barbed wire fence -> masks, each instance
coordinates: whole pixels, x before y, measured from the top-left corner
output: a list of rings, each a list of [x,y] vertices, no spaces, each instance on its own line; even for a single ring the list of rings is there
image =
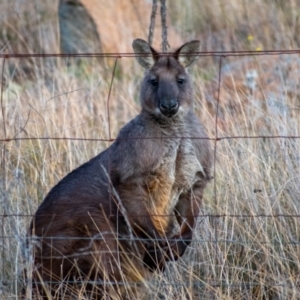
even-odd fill
[[[112,134],[111,124],[112,114],[110,110],[110,102],[119,60],[123,58],[133,58],[137,55],[130,53],[85,53],[72,55],[58,54],[0,54],[1,66],[1,93],[0,98],[2,122],[2,134],[3,138],[0,139],[1,149],[1,195],[3,204],[0,215],[2,226],[1,230],[0,243],[2,262],[2,281],[13,285],[17,279],[5,278],[6,273],[4,264],[6,247],[4,247],[7,240],[23,240],[25,236],[19,236],[14,232],[7,234],[4,229],[6,221],[11,218],[24,218],[31,219],[33,215],[20,212],[11,212],[8,194],[7,180],[8,148],[9,144],[20,141],[61,141],[98,142],[113,142],[115,139]],[[108,138],[89,138],[47,136],[27,137],[10,136],[7,131],[7,111],[4,97],[5,89],[5,68],[8,62],[12,59],[32,59],[34,58],[42,59],[53,58],[84,58],[90,60],[94,58],[113,59],[114,61],[111,70],[111,75],[105,108],[107,112],[108,122]],[[209,239],[203,238],[196,238],[195,242],[203,245],[207,243],[213,245],[215,249],[215,253],[220,253],[220,245],[229,245],[233,244],[241,246],[241,251],[246,251],[244,247],[252,247],[255,243],[262,248],[266,245],[271,245],[277,247],[296,247],[295,253],[298,253],[300,243],[299,236],[288,237],[282,240],[264,240],[258,239],[256,241],[231,237],[225,238],[221,235],[217,223],[219,219],[223,222],[229,222],[229,220],[236,220],[242,226],[249,225],[252,220],[278,220],[279,224],[283,219],[296,220],[296,226],[299,224],[300,214],[296,213],[292,214],[283,212],[273,213],[252,213],[252,212],[240,214],[221,213],[217,208],[219,204],[218,179],[218,172],[216,164],[214,163],[213,197],[215,212],[211,213],[202,213],[197,217],[203,222],[208,222],[213,219],[211,224],[217,225],[210,230],[214,233]],[[251,135],[225,135],[219,133],[219,113],[221,98],[223,67],[225,58],[258,57],[266,57],[282,55],[288,56],[300,54],[300,50],[283,50],[261,51],[234,51],[206,52],[195,53],[193,54],[202,57],[213,57],[218,59],[217,94],[216,108],[214,124],[212,124],[214,136],[209,138],[213,145],[214,159],[215,163],[219,159],[219,154],[218,147],[221,142],[227,140],[299,140],[300,135],[263,134]],[[234,289],[253,288],[261,286],[261,283],[250,279],[241,281],[231,282],[223,278],[220,271],[222,263],[223,255],[216,255],[217,259],[211,263],[216,266],[215,272],[220,276],[215,275],[219,280],[210,280],[208,276],[207,282],[194,280],[193,285],[202,287],[219,288],[229,287]],[[289,289],[295,287],[299,288],[299,281],[296,277],[300,274],[296,272],[293,274],[286,274],[286,282],[282,281],[276,281],[268,283],[271,288],[285,288]],[[156,7],[153,6],[152,19],[149,32],[149,44],[153,38],[153,24],[155,20],[155,15]],[[166,51],[168,46],[166,29],[163,33],[163,55],[169,55]],[[185,285],[185,282],[173,281],[175,286]],[[202,261],[195,261],[195,264],[200,264]],[[166,24],[162,28],[166,28]],[[26,128],[26,124],[22,127]]]
[[[18,213],[11,213],[6,183],[7,165],[7,155],[8,151],[7,147],[10,143],[20,141],[32,141],[67,140],[72,141],[91,142],[96,141],[113,142],[110,125],[111,115],[109,104],[113,87],[118,60],[125,57],[133,58],[135,55],[131,53],[104,53],[90,54],[85,54],[70,55],[54,54],[0,54],[0,58],[2,62],[1,93],[1,103],[2,129],[4,138],[0,138],[1,146],[1,169],[2,177],[1,184],[3,203],[2,212],[0,215],[2,223],[2,230],[0,238],[1,252],[2,259],[4,262],[5,250],[5,240],[16,239],[15,233],[8,235],[4,232],[5,224],[6,220],[10,218],[32,218],[33,215]],[[91,59],[95,57],[109,58],[113,58],[115,62],[112,67],[110,85],[106,101],[107,105],[108,125],[108,138],[106,139],[63,137],[51,136],[29,137],[20,137],[8,136],[6,128],[6,122],[7,118],[6,111],[6,105],[4,102],[4,93],[5,89],[4,78],[4,74],[5,64],[11,59],[54,58],[52,57],[70,58],[70,57]],[[222,86],[222,63],[224,58],[231,57],[259,56],[286,55],[291,55],[300,54],[300,51],[282,50],[276,51],[262,51],[218,52],[194,53],[203,57],[215,56],[219,58],[218,83],[218,91],[217,112],[220,100],[220,93]],[[300,136],[296,135],[262,135],[260,134],[253,136],[242,135],[230,136],[219,135],[218,122],[218,113],[216,112],[214,128],[214,132],[215,136],[210,138],[214,146],[214,160],[218,161],[218,145],[221,141],[228,140],[246,140],[287,139],[298,140]],[[273,213],[255,214],[235,214],[221,213],[217,211],[213,213],[199,215],[199,219],[220,219],[224,220],[233,219],[241,220],[245,223],[245,219],[295,219],[299,220],[300,214]],[[220,244],[229,244],[236,243],[247,247],[247,242],[232,238],[227,240],[219,237],[217,226],[215,230],[214,238],[209,240],[200,240],[199,243],[210,243],[215,245],[217,253]],[[293,240],[279,241],[256,241],[260,245],[269,244],[281,246],[286,246],[290,245],[298,247],[300,242],[297,236]],[[248,283],[225,283],[220,280],[220,282],[209,283],[213,287],[221,287],[228,286],[233,287],[253,286],[261,284],[249,281]],[[214,164],[214,170],[213,195],[216,208],[219,202],[217,189],[218,185],[216,164]],[[272,287],[291,287],[291,285],[286,283],[274,282]],[[254,241],[248,241],[249,245],[253,245]],[[25,237],[19,236],[17,239],[21,240]],[[199,282],[194,284],[204,285],[204,283]],[[4,263],[2,273],[5,274],[4,267]],[[170,55],[166,52],[164,55]]]

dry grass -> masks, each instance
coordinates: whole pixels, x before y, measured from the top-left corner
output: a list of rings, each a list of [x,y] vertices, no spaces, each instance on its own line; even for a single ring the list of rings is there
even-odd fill
[[[179,262],[169,263],[164,274],[159,274],[148,286],[151,299],[190,299],[299,299],[300,237],[299,201],[300,195],[300,143],[299,139],[279,138],[227,138],[217,142],[215,179],[206,192],[202,211],[204,215],[227,215],[215,217],[200,217],[192,246]],[[79,66],[66,66],[61,59],[18,61],[12,59],[6,60],[5,85],[3,92],[4,121],[0,115],[0,137],[33,138],[28,140],[17,140],[1,144],[0,201],[0,214],[15,215],[0,218],[0,299],[16,299],[20,293],[23,266],[30,266],[30,261],[24,262],[26,255],[23,241],[31,216],[50,188],[66,174],[107,147],[110,142],[71,140],[35,139],[41,137],[69,137],[81,139],[108,139],[110,130],[112,138],[116,136],[120,128],[139,112],[138,95],[139,81],[143,73],[131,57],[118,60],[118,66],[109,103],[110,121],[108,125],[107,102],[114,60],[107,60],[101,65],[84,62]],[[299,22],[296,18],[298,7],[294,7],[296,1],[231,1],[213,0],[206,2],[177,0],[169,9],[172,25],[183,39],[202,38],[203,50],[286,49],[299,47]],[[299,105],[298,81],[299,75],[297,58],[288,62],[288,68],[294,81],[292,85],[281,76],[285,67],[278,63],[278,58],[262,57],[256,59],[255,69],[258,74],[256,85],[257,95],[250,92],[243,77],[254,65],[242,63],[240,58],[229,59],[227,66],[239,66],[224,70],[221,94],[222,114],[219,120],[218,135],[222,137],[267,135],[300,136],[298,111]],[[57,25],[50,17],[55,15],[49,0],[41,7],[33,0],[29,4],[46,12],[49,6],[51,14],[36,13],[32,9],[30,17],[21,13],[28,9],[21,0],[16,0],[18,14],[8,8],[0,33],[0,51],[10,52],[22,50],[54,52],[58,49],[57,38]],[[213,138],[215,133],[215,109],[208,100],[209,96],[213,97],[216,87],[211,87],[217,75],[217,59],[202,58],[193,70],[195,81],[195,108]],[[121,43],[130,45],[135,37],[124,32]],[[267,105],[268,96],[271,92],[276,105]],[[30,73],[24,72],[23,65],[30,62]],[[2,1],[0,12],[6,3],[11,8],[8,1]]]

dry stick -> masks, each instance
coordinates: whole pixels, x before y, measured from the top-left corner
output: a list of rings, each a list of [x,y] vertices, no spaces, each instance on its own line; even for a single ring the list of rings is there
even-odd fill
[[[5,253],[4,255],[5,251],[4,253],[5,249],[4,251],[5,248],[3,244],[2,251],[2,275],[3,277],[1,278],[3,282],[4,280],[4,273],[5,275],[4,271],[5,271],[4,265]],[[2,219],[2,231],[1,229],[2,236],[3,238],[4,236],[4,228],[5,216],[2,216],[1,221]],[[3,242],[5,240],[2,238],[1,238]]]
[[[6,129],[5,116],[5,112],[3,103],[3,99],[4,83],[4,74],[5,62],[7,57],[5,55],[3,58],[2,68],[1,83],[1,110],[2,114],[3,128],[4,138],[6,138]]]
[[[217,216],[218,212],[218,203],[217,193],[216,172],[216,166],[217,148],[217,144],[219,140],[218,135],[218,124],[219,106],[220,102],[221,82],[223,56],[220,56],[219,59],[218,81],[218,85],[217,104],[216,112],[215,125],[215,133],[214,154],[214,188],[215,208],[215,213]],[[218,261],[218,233],[217,222],[214,222],[215,230],[215,252],[216,258]],[[216,264],[215,272],[216,278],[219,274],[218,270],[219,272],[218,266],[222,264]]]
[[[110,118],[110,111],[109,104],[112,90],[113,82],[115,76],[117,64],[119,58],[122,58],[119,56],[117,57],[116,57],[113,69],[113,71],[110,84],[108,96],[107,101],[107,108],[108,124],[108,129],[109,141],[111,141],[111,135]]]
[[[167,52],[168,44],[169,46],[167,39],[167,33],[166,16],[166,0],[161,0],[161,14],[162,32],[162,50],[163,52]]]
[[[221,140],[220,139],[218,136],[218,123],[220,99],[221,86],[221,82],[222,78],[221,79],[222,72],[222,68],[223,56],[220,56],[219,59],[218,78],[218,82],[217,101],[216,111],[215,122],[215,130],[214,149],[214,193],[215,207],[215,211],[217,215],[218,213],[217,209],[218,205],[217,193],[216,184],[216,167],[217,147],[217,142]]]
[[[3,174],[2,190],[4,202],[4,212],[2,218],[2,236],[4,236],[4,225],[5,219],[7,212],[7,206],[6,185],[6,148],[5,146],[6,142],[3,142],[3,146],[1,156],[1,170]],[[6,57],[5,58],[4,56],[2,65],[1,86],[1,100],[0,98],[2,115],[3,127],[4,139],[6,139],[6,131],[5,116],[5,112],[3,102],[4,79],[4,72]],[[5,248],[3,244],[2,251],[2,273],[4,277],[4,250]]]
[[[154,29],[155,25],[155,21],[157,9],[157,0],[153,0],[151,16],[150,21],[149,33],[148,38],[148,43],[151,47],[153,41]]]
[[[110,105],[109,107],[110,100],[113,84],[114,79],[116,71],[118,60],[122,56],[117,56],[119,57],[116,57],[113,69],[113,71],[111,79],[107,101],[107,107],[108,125],[108,129],[109,141],[111,142],[113,141],[111,137],[111,133],[110,116]],[[110,161],[111,163],[110,155],[110,151],[109,153],[109,174],[111,174],[111,168]],[[110,197],[110,214],[112,210],[112,206],[111,196]],[[109,188],[110,190],[110,186],[109,184]],[[111,194],[111,190],[110,193]]]

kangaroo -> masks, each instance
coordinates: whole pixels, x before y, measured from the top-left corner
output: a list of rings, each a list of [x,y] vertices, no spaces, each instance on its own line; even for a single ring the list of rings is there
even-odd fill
[[[34,247],[34,267],[32,275],[34,290],[43,295],[51,294],[60,299],[60,292],[55,291],[63,286],[71,286],[70,290],[79,289],[96,299],[102,299],[104,294],[123,299],[131,293],[135,295],[139,286],[155,272],[163,271],[167,260],[175,260],[183,255],[191,241],[200,207],[204,189],[211,177],[212,151],[204,128],[193,111],[193,91],[190,77],[187,70],[198,58],[200,41],[192,41],[185,44],[173,53],[161,54],[156,51],[145,40],[137,39],[132,42],[138,63],[146,70],[140,92],[141,113],[123,127],[112,145],[95,157],[70,173],[51,190],[39,207],[32,220],[29,231]],[[130,283],[135,283],[138,288],[131,287]]]

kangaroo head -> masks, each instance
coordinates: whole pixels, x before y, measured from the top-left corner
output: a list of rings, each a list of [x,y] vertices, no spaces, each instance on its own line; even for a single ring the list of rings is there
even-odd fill
[[[161,118],[172,118],[179,115],[184,115],[192,108],[193,100],[193,93],[189,76],[186,69],[191,66],[198,58],[200,42],[196,40],[184,44],[173,53],[159,53],[152,48],[147,42],[141,39],[137,39],[133,41],[133,48],[138,62],[146,71],[142,84],[141,93],[141,98],[142,110]]]

